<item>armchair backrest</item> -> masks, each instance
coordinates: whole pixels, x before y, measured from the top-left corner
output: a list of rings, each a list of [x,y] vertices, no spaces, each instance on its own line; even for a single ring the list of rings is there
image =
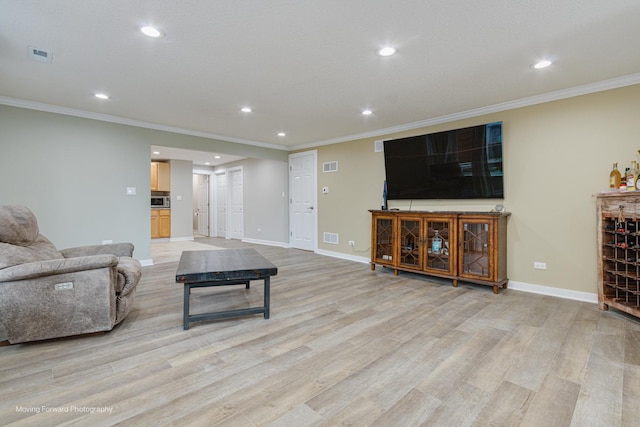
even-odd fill
[[[18,205],[8,205],[4,206],[0,206],[0,269],[15,265],[31,262],[63,258],[62,255],[46,237],[40,235],[36,217],[27,207]]]

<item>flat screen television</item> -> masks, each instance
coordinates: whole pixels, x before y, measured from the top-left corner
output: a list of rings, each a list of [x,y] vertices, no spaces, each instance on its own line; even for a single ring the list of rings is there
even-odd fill
[[[392,140],[384,141],[384,150],[387,196],[388,200],[433,199],[498,199],[504,197],[503,184],[502,121],[482,125]]]

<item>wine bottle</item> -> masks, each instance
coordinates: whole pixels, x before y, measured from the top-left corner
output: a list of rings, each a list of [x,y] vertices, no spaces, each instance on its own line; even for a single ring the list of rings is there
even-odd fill
[[[614,163],[613,164],[613,169],[610,174],[610,188],[615,189],[619,189],[621,181],[621,175],[617,167],[617,162],[616,162]]]

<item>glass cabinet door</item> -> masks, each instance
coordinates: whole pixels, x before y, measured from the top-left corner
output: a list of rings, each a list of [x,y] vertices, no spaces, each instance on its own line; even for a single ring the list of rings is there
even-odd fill
[[[491,280],[490,259],[489,247],[490,249],[490,239],[491,223],[485,220],[460,220],[461,243],[460,252],[461,276],[476,277]]]
[[[425,270],[439,273],[450,274],[454,274],[454,259],[455,249],[451,246],[455,244],[455,236],[453,235],[454,223],[454,219],[450,218],[428,218],[425,220],[426,252],[426,259]]]
[[[418,269],[421,269],[422,265],[421,259],[422,252],[421,229],[422,219],[408,218],[399,218],[399,235],[400,241],[399,262],[399,266]]]
[[[378,262],[384,264],[391,264],[393,261],[393,238],[395,221],[389,217],[376,217],[374,224],[375,229],[374,234],[375,241],[374,244],[374,259]]]

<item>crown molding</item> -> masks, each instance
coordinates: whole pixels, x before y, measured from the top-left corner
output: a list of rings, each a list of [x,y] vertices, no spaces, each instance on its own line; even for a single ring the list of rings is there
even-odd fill
[[[204,132],[140,121],[116,116],[12,98],[0,96],[0,105],[4,105],[102,121],[204,138],[284,151],[292,151],[312,148],[368,138],[378,137],[410,130],[476,117],[483,115],[540,104],[633,85],[640,84],[640,73],[629,75],[543,94],[461,112],[385,128],[363,133],[350,135],[294,146],[285,146],[235,138]]]
[[[350,141],[367,138],[377,137],[419,128],[441,124],[488,114],[510,110],[574,97],[622,87],[640,84],[640,73],[620,77],[561,90],[484,107],[424,120],[353,135],[341,137],[295,146],[289,149],[294,150],[306,149]]]
[[[290,148],[282,145],[271,144],[219,135],[210,133],[163,125],[99,113],[48,104],[41,103],[8,97],[0,96],[0,104],[15,107],[47,112],[113,123],[143,128],[210,139],[226,142],[236,143],[284,151],[290,151]]]

